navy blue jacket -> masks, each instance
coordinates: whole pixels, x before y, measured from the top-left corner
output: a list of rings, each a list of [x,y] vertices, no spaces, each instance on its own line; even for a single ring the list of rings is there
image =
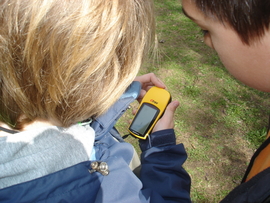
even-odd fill
[[[124,112],[128,106],[137,96],[133,94],[138,86],[135,85],[135,90],[131,88],[108,112],[90,124],[95,129],[96,136],[94,145],[96,158],[98,163],[103,162],[108,166],[108,175],[104,174],[97,170],[94,171],[90,161],[83,162],[37,179],[8,187],[0,190],[0,202],[46,202],[50,203],[59,202],[63,203],[66,202],[76,203],[91,202],[127,203],[146,202],[160,203],[165,202],[191,202],[190,197],[190,177],[182,167],[187,157],[183,144],[176,145],[174,131],[171,129],[157,132],[150,135],[151,141],[140,141],[140,146],[142,151],[141,158],[141,169],[139,178],[129,169],[129,164],[134,154],[134,148],[128,143],[124,142],[114,127],[115,123]]]

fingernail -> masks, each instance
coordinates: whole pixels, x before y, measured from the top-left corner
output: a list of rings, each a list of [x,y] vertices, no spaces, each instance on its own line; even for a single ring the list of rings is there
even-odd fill
[[[173,105],[176,107],[180,106],[179,105],[179,102],[177,101],[173,101]]]

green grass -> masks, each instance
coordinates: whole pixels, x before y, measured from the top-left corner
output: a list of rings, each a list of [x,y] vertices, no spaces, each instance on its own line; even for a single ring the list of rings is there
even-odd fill
[[[174,100],[180,100],[180,105],[175,114],[175,129],[178,143],[184,144],[188,154],[188,158],[184,166],[192,177],[191,198],[194,203],[208,203],[220,201],[231,190],[240,183],[248,163],[254,151],[265,138],[270,110],[269,106],[269,95],[249,88],[240,83],[230,76],[223,66],[215,52],[203,44],[200,29],[182,14],[180,0],[156,0],[157,37],[159,42],[158,59],[153,63],[147,63],[142,69],[140,74],[153,72],[164,81]],[[128,110],[118,123],[118,129],[122,134],[126,134],[128,122],[132,117],[131,110]],[[135,138],[130,137],[126,140],[133,144],[138,152],[140,151]],[[138,105],[133,103],[133,109]]]

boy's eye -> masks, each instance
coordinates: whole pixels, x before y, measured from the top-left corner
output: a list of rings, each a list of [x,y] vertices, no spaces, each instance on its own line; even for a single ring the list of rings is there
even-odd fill
[[[208,30],[205,30],[201,29],[201,33],[203,34],[204,37],[207,33],[208,35]]]

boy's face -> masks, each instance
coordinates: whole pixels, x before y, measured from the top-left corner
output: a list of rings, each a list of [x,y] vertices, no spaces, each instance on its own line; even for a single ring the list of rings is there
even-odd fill
[[[204,43],[215,50],[218,54],[221,60],[224,65],[233,76],[247,85],[252,87],[263,91],[270,92],[270,31],[266,32],[266,34],[262,37],[260,41],[252,42],[251,41],[251,45],[247,45],[243,44],[241,40],[235,31],[229,26],[211,18],[206,17],[196,6],[192,0],[182,0],[182,5],[184,13],[192,20],[203,30],[204,36]]]

